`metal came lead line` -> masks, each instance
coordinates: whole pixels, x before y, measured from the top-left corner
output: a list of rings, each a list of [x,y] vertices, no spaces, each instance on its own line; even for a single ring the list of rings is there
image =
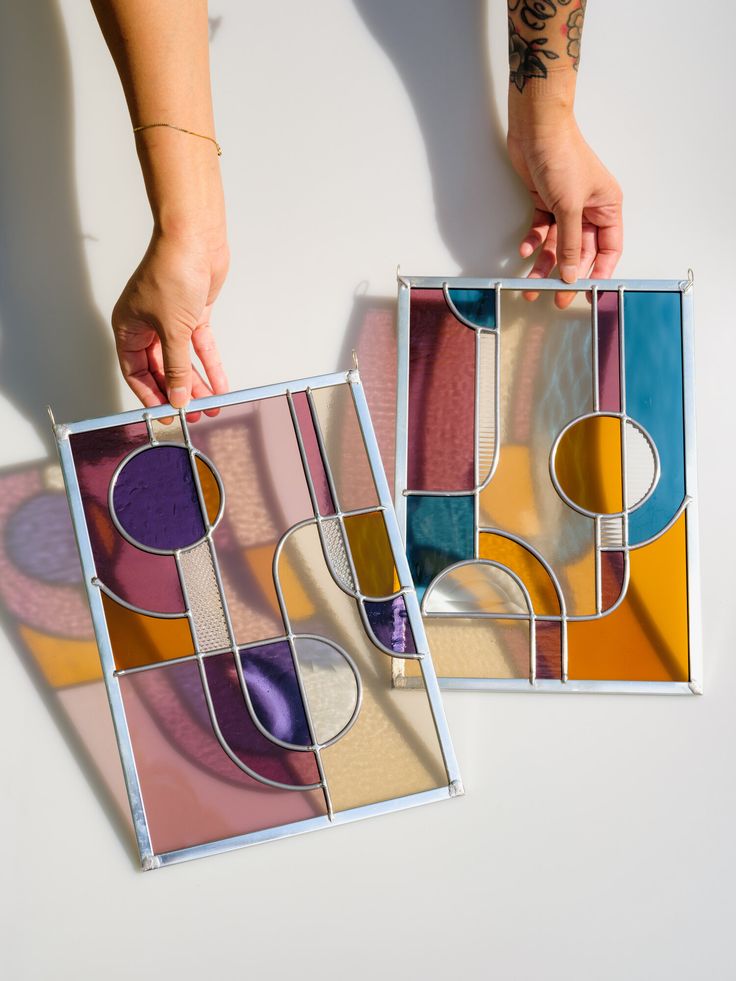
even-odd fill
[[[350,390],[379,500],[386,505],[385,519],[387,532],[400,584],[408,587],[406,598],[407,613],[418,651],[429,651],[426,634],[396,514],[391,508],[391,495],[373,430],[365,395],[361,384],[350,384]],[[459,769],[446,719],[437,676],[431,657],[425,657],[420,653],[418,657],[424,694],[429,704],[433,722],[452,796],[462,786]]]
[[[360,617],[367,635],[378,649],[392,657],[398,656],[402,659],[420,659],[422,655],[418,652],[414,654],[393,651],[381,643],[376,636],[370,623],[365,606],[366,597],[362,590],[345,525],[334,479],[316,407],[314,403],[311,391],[307,390],[306,394],[325,473],[332,496],[346,557],[354,585],[354,597],[357,603]],[[372,598],[377,601],[386,600],[400,594],[404,596],[406,589],[400,582],[401,588],[398,592],[385,597]],[[369,467],[377,497],[380,503],[380,494],[373,475],[373,468]],[[358,421],[364,448],[367,452],[367,446],[359,417]],[[321,524],[318,524],[321,540],[322,536]],[[352,401],[352,386],[350,386],[351,394]]]
[[[319,784],[302,786],[290,785],[275,781],[258,773],[250,767],[236,755],[225,738],[219,724],[212,699],[205,667],[203,654],[200,648],[194,618],[190,611],[188,618],[194,643],[196,660],[203,691],[212,727],[216,737],[224,752],[238,768],[260,783],[280,789],[299,791],[314,789],[319,789]],[[178,574],[182,590],[187,606],[191,606],[189,600],[185,577],[181,568],[180,561],[181,550],[175,550],[174,555]]]
[[[313,746],[305,747],[282,740],[271,733],[263,726],[253,704],[240,656],[236,636],[229,609],[219,562],[212,535],[212,529],[207,512],[196,463],[196,454],[192,444],[184,411],[182,408],[179,415],[186,444],[189,450],[192,471],[203,520],[207,528],[205,538],[216,582],[227,633],[230,640],[232,652],[242,696],[251,719],[257,730],[267,739],[274,744],[289,751],[302,752],[314,751]],[[285,625],[291,634],[288,622]],[[182,573],[182,583],[184,578]]]
[[[593,408],[596,412],[600,410],[600,392],[599,359],[598,290],[597,285],[592,287],[591,308],[592,330],[592,367],[593,389]]]
[[[474,514],[473,519],[474,557],[479,559],[479,480],[480,464],[479,457],[480,449],[479,445],[480,439],[480,410],[481,336],[480,331],[475,330],[475,367],[474,390],[474,478],[473,501]]]
[[[595,546],[595,579],[596,601],[596,613],[602,613],[602,584],[601,561],[601,517],[597,515],[594,520]]]

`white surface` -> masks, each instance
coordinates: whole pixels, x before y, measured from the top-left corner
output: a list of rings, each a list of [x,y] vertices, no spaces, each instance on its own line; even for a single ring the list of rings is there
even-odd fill
[[[723,409],[733,390],[733,188],[734,132],[731,4],[720,2],[589,2],[577,112],[587,137],[625,187],[627,249],[619,271],[630,277],[678,277],[695,268],[706,695],[701,698],[447,694],[446,706],[468,794],[460,800],[151,873],[140,874],[78,756],[7,640],[0,641],[2,780],[2,963],[8,980],[242,977],[558,979],[726,979],[736,972],[733,944],[736,797],[732,574],[734,461]],[[515,246],[527,215],[525,199],[505,160],[501,122],[505,81],[504,4],[494,0],[486,33],[480,0],[375,0],[261,3],[212,0],[211,15],[222,18],[212,46],[218,129],[229,210],[234,263],[215,320],[233,386],[240,387],[347,366],[354,293],[362,281],[378,297],[393,297],[395,265],[414,274],[516,273]],[[119,84],[87,3],[29,4],[4,0],[0,46],[0,277],[2,466],[39,457],[47,440],[42,407],[51,400],[61,420],[133,405],[117,381],[103,321],[148,240],[149,221]]]

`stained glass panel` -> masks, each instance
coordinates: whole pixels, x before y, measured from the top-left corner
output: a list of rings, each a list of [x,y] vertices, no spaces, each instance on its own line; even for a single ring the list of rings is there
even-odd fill
[[[101,656],[121,752],[141,857],[146,868],[461,793],[419,609],[357,371],[196,402],[168,426],[161,424],[164,408],[55,427]],[[415,660],[422,691],[408,697],[392,687],[393,658]],[[219,405],[216,418],[195,411]]]
[[[699,691],[701,681],[695,560],[697,552],[692,395],[692,280],[617,283],[585,281],[573,303],[562,311],[553,304],[558,281],[539,281],[540,297],[534,304],[522,299],[524,282],[401,277],[399,288],[399,367],[396,470],[396,505],[440,683],[446,687],[546,690]],[[412,688],[417,673],[409,660],[395,663],[395,684]]]

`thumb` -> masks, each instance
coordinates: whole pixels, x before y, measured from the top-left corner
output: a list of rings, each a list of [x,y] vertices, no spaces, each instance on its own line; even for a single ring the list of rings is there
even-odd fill
[[[161,333],[161,345],[167,397],[173,408],[185,408],[191,399],[192,375],[192,369],[190,351],[190,343],[191,335],[189,329],[170,329]]]
[[[555,215],[558,226],[557,251],[557,262],[561,279],[568,283],[574,283],[577,278],[580,261],[582,230],[582,210],[571,208],[558,211]]]

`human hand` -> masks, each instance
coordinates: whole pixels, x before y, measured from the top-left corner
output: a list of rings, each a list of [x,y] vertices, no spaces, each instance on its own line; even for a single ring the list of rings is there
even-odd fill
[[[120,366],[126,382],[144,405],[150,407],[168,402],[176,408],[186,407],[190,398],[225,393],[228,384],[210,325],[210,314],[229,268],[229,251],[224,233],[206,239],[190,233],[170,235],[156,229],[143,259],[124,289],[113,310],[112,323]],[[191,347],[199,358],[206,374],[206,381],[191,363]]]
[[[539,250],[529,278],[547,278],[557,264],[562,280],[572,284],[579,277],[610,278],[621,255],[623,246],[622,195],[620,187],[583,138],[571,113],[566,119],[547,120],[545,126],[523,125],[518,120],[509,128],[508,149],[511,163],[531,195],[534,211],[529,229],[520,246],[520,255],[526,259]],[[568,306],[576,296],[573,290],[556,293],[555,303],[560,309]],[[539,294],[531,291],[523,295],[533,301]]]

